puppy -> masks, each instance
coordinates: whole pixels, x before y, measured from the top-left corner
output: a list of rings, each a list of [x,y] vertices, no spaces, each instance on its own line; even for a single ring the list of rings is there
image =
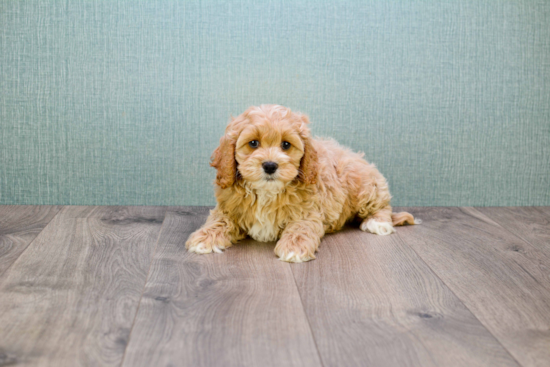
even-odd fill
[[[310,134],[308,117],[279,105],[263,105],[249,109],[229,123],[217,149],[213,152],[211,165],[218,170],[214,188],[218,204],[211,212],[205,224],[190,236],[186,244],[188,251],[203,254],[222,251],[248,235],[259,242],[278,241],[274,251],[280,260],[298,263],[314,259],[323,235],[340,229],[349,221],[359,218],[361,230],[380,235],[387,235],[394,232],[394,225],[415,224],[413,216],[406,212],[392,213],[388,184],[376,167],[363,159],[363,154],[354,153],[331,139],[313,139]]]

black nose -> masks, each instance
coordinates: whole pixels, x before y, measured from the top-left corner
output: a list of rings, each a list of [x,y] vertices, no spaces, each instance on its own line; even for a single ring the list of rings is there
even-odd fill
[[[277,170],[278,166],[278,164],[274,162],[269,161],[263,163],[262,166],[264,170],[267,174],[271,174],[275,172]]]

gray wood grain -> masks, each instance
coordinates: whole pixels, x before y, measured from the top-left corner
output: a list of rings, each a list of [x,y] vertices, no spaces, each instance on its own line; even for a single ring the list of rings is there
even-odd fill
[[[65,207],[29,246],[9,270],[0,288],[0,353],[3,357],[3,363],[27,366],[118,366],[121,362],[146,278],[165,211],[161,208],[127,207],[95,207],[89,208]]]
[[[378,236],[362,232],[356,228],[349,228],[341,232],[326,236],[316,260],[304,266],[294,264],[292,268],[303,302],[324,366],[517,366],[516,362],[502,346],[414,252],[403,243],[398,236]]]
[[[273,244],[262,244],[247,240],[221,255],[189,255],[183,246],[188,235],[203,223],[209,208],[115,207],[68,206],[64,207],[0,207],[0,275],[4,263],[9,268],[0,278],[0,365],[49,366],[105,365],[144,366],[210,366],[375,365],[514,366],[518,360],[523,366],[547,366],[550,358],[550,262],[547,250],[550,208],[412,208],[408,210],[425,221],[422,225],[398,228],[398,234],[381,238],[352,229],[325,237],[317,260],[304,264],[283,264],[273,255]]]
[[[289,264],[278,261],[273,252],[274,244],[262,244],[247,239],[229,249],[223,254],[197,255],[186,251],[184,244],[189,234],[204,223],[208,210],[204,208],[183,208],[167,213],[157,250],[126,353],[123,366],[319,366],[320,362],[292,275]]]
[[[423,225],[401,228],[397,234],[418,254],[522,365],[527,366],[548,366],[550,362],[550,291],[548,287],[550,262],[538,249],[516,237],[479,211],[472,208],[409,208],[414,215],[424,220]]]
[[[542,212],[543,212],[548,216],[550,216],[550,206],[537,206],[539,207],[534,207],[536,208]]]
[[[550,207],[490,207],[486,208],[477,208],[475,209],[483,213],[499,224],[508,231],[521,238],[535,247],[550,258]]]
[[[60,206],[0,206],[0,278],[5,272],[52,219],[62,207]]]

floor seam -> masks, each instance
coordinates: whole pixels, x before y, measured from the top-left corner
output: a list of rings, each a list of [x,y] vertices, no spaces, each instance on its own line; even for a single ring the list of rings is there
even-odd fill
[[[470,207],[478,213],[486,217],[492,221],[509,234],[527,244],[531,247],[538,251],[544,256],[548,259],[550,265],[550,257],[548,256],[536,246],[534,245],[529,241],[524,238],[520,235],[510,231],[504,226],[499,222],[488,215],[479,210],[475,207]],[[535,208],[537,207],[533,207],[531,208]]]
[[[168,211],[168,207],[164,213],[163,223],[162,222],[152,255],[150,263],[148,269],[146,278],[141,292],[137,307],[128,336],[128,340],[124,349],[124,351],[119,367],[123,365],[126,355],[127,350],[130,343],[133,331],[139,310],[141,306],[142,301],[146,286],[150,277],[152,265],[154,261],[155,256],[157,252],[158,246],[165,223],[167,214],[169,210]]]
[[[47,223],[40,231],[29,243],[25,248],[13,261],[0,275],[0,289],[2,285],[2,284],[5,280],[4,276],[19,259],[35,241],[40,235],[50,224],[62,211],[65,207],[66,206],[61,206],[61,207],[56,213]]]
[[[414,248],[410,244],[409,246],[397,231],[396,233],[399,239],[402,244],[413,251],[416,255],[430,270],[442,283],[461,303],[479,323],[498,343],[517,364],[519,366],[523,366],[508,349],[499,339],[477,316],[465,303],[454,291],[434,270]]]
[[[303,312],[309,328],[312,339],[318,355],[321,366],[324,366],[323,362],[317,342],[312,329],[310,321],[305,308],[301,293],[298,287],[296,278],[294,273],[292,270],[291,265],[287,263],[287,265],[294,281],[295,286],[299,297]]]

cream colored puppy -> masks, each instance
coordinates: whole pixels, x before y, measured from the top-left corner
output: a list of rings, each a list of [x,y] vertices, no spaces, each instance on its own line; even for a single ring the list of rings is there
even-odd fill
[[[276,241],[275,253],[282,261],[301,262],[314,259],[323,234],[340,230],[348,220],[359,219],[361,230],[380,235],[387,235],[394,232],[394,225],[415,224],[414,216],[405,212],[393,214],[390,204],[391,197],[386,180],[375,167],[364,160],[363,156],[339,145],[333,140],[311,139],[307,116],[278,105],[263,105],[249,109],[229,123],[217,149],[213,152],[211,165],[218,170],[215,185],[217,205],[211,212],[205,224],[190,236],[186,244],[189,251],[203,254],[222,251],[248,235],[259,242]]]

